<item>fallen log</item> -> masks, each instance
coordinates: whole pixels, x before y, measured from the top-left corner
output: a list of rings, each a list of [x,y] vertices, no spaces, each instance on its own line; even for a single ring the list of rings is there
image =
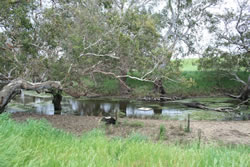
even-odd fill
[[[55,111],[57,110],[61,110],[61,106],[62,94],[61,96],[62,91],[62,87],[59,81],[49,81],[41,83],[32,83],[22,79],[16,79],[14,80],[13,80],[8,84],[4,86],[0,92],[0,114],[4,112],[5,108],[10,101],[18,94],[20,94],[22,89],[25,90],[31,90],[35,91],[39,93],[43,92],[50,93],[53,95],[53,101]]]
[[[219,112],[232,112],[237,111],[240,107],[240,106],[239,104],[236,108],[230,107],[224,107],[212,108],[208,107],[204,104],[197,102],[193,102],[189,103],[181,103],[184,105],[191,108],[196,108],[204,110],[209,110]]]

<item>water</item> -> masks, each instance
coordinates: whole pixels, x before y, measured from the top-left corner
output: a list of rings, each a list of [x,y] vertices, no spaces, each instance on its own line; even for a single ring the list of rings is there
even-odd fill
[[[83,99],[77,99],[70,97],[63,97],[62,103],[62,111],[55,113],[54,109],[54,105],[52,103],[52,97],[46,94],[37,94],[33,92],[22,91],[21,95],[18,96],[8,104],[6,110],[11,113],[20,112],[34,112],[42,114],[51,115],[57,114],[66,115],[89,116],[114,116],[115,111],[120,111],[119,113],[120,117],[152,118],[163,118],[183,120],[187,117],[187,114],[191,114],[191,118],[195,120],[235,120],[242,119],[245,117],[250,118],[250,113],[247,115],[237,115],[226,113],[203,110],[197,109],[189,108],[179,103],[169,102],[165,103],[140,101],[136,100],[124,99],[97,98]],[[193,99],[186,99],[185,102],[197,101],[207,105],[207,106],[212,108],[230,106],[235,105],[226,98],[197,98]]]
[[[116,100],[100,98],[90,99],[76,99],[68,97],[63,97],[62,104],[62,110],[59,114],[65,115],[66,114],[84,116],[110,116],[114,115],[114,112],[120,110],[120,116],[146,118],[144,117],[162,116],[177,117],[181,118],[185,116],[189,111],[183,106],[174,104],[151,102],[136,101],[124,100]],[[23,90],[21,95],[17,96],[12,102],[8,104],[7,111],[12,113],[19,112],[28,112],[26,111],[34,112],[42,114],[51,115],[55,115],[54,107],[52,103],[52,97],[48,96],[38,96],[38,98],[36,94],[26,94]]]

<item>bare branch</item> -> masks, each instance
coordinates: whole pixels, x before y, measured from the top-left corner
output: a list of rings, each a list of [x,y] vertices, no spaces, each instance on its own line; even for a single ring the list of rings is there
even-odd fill
[[[128,86],[127,85],[124,81],[121,80],[121,77],[115,75],[114,73],[110,72],[106,72],[98,70],[95,70],[92,72],[97,73],[101,73],[105,75],[111,75],[118,79],[122,85],[123,85],[129,90],[130,90],[132,89]]]
[[[142,78],[143,79],[147,76],[155,71],[155,70],[159,65],[160,61],[156,64],[155,64],[154,68],[145,74]]]
[[[115,53],[103,54],[88,53],[83,54],[85,53],[82,53],[82,55],[81,53],[79,57],[86,56],[90,56],[103,57],[107,57],[118,60],[121,59],[119,57],[115,56]]]
[[[235,73],[231,73],[233,72],[229,73],[236,78],[232,79],[233,80],[234,80],[241,83],[246,86],[248,84],[246,82],[239,78],[237,74]]]
[[[123,75],[121,76],[116,76],[119,78],[128,78],[140,81],[145,82],[149,82],[153,83],[156,81],[154,80],[150,80],[136,77],[128,75]]]

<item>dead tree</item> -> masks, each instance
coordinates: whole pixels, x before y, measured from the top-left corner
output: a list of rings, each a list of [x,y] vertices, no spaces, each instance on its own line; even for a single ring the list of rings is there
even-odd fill
[[[13,80],[8,84],[4,86],[0,92],[0,114],[2,113],[9,102],[18,94],[20,94],[22,89],[25,90],[31,90],[35,91],[39,93],[43,92],[50,93],[53,95],[53,101],[55,111],[60,110],[61,110],[61,106],[62,94],[61,96],[62,91],[62,87],[59,81],[49,81],[41,83],[32,83],[22,79],[16,79],[14,80]]]
[[[249,74],[248,81],[249,82],[246,82],[242,80],[235,74],[233,74],[235,77],[234,81],[235,80],[243,84],[244,86],[244,87],[241,93],[239,93],[241,94],[237,96],[231,95],[229,94],[230,97],[239,99],[243,101],[247,101],[249,97],[250,91],[250,76]]]

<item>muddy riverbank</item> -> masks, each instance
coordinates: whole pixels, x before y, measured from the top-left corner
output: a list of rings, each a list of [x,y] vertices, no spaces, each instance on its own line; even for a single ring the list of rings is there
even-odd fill
[[[163,120],[143,119],[123,118],[119,120],[120,124],[116,126],[104,126],[100,121],[101,117],[88,116],[82,117],[71,115],[44,115],[33,113],[13,113],[12,118],[18,122],[23,122],[29,119],[37,119],[35,120],[45,119],[52,124],[53,127],[64,130],[77,135],[81,135],[82,133],[90,131],[96,128],[104,128],[108,136],[113,137],[115,136],[126,137],[132,133],[139,133],[146,136],[155,141],[159,139],[160,126],[164,126],[166,129],[166,134],[164,138],[163,142],[170,143],[168,142],[174,143],[178,142],[183,143],[198,140],[198,134],[201,130],[201,140],[204,142],[221,142],[227,144],[245,144],[250,145],[250,121],[191,121],[191,133],[184,132],[185,125],[185,121],[175,120]]]

